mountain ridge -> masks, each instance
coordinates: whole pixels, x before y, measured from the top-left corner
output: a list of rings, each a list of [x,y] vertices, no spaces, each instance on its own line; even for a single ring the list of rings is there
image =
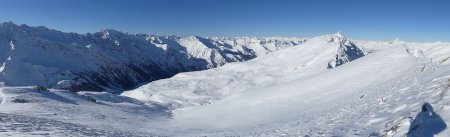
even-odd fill
[[[68,33],[63,32],[41,26],[31,27],[23,24],[19,26],[11,22],[1,23],[0,34],[0,58],[2,64],[0,76],[0,81],[9,86],[22,86],[37,85],[47,87],[73,90],[78,91],[82,90],[107,91],[114,93],[119,93],[123,90],[131,89],[138,85],[155,80],[170,77],[180,72],[195,71],[218,67],[230,62],[240,62],[249,60],[264,54],[288,47],[297,46],[304,42],[305,38],[253,38],[249,37],[235,38],[205,38],[197,36],[184,37],[168,36],[161,36],[142,34],[130,34],[111,29],[105,29],[99,32],[86,34]]]

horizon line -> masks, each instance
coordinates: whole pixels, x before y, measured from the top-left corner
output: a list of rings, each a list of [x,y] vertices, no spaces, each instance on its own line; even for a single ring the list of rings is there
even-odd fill
[[[33,28],[43,27],[50,30],[54,31],[58,31],[64,33],[74,33],[79,35],[83,35],[99,33],[110,30],[119,32],[124,34],[131,35],[141,35],[156,36],[171,37],[169,36],[182,37],[193,37],[214,38],[307,38],[305,39],[311,38],[329,35],[334,35],[339,33],[343,35],[345,37],[351,40],[361,41],[372,42],[390,42],[399,41],[411,43],[450,43],[450,41],[440,41],[442,40],[434,41],[424,41],[420,42],[416,41],[407,41],[400,39],[402,38],[397,37],[391,40],[376,40],[358,39],[354,39],[347,37],[343,31],[338,31],[334,33],[325,33],[317,35],[297,36],[252,36],[248,35],[240,36],[212,36],[190,35],[186,35],[182,36],[173,34],[165,35],[157,34],[153,34],[141,32],[137,33],[131,33],[126,31],[118,30],[120,29],[108,28],[100,29],[96,31],[90,32],[79,32],[67,31],[46,27],[48,26],[40,25],[29,25],[25,23],[14,23],[14,21],[2,21],[4,22],[0,22],[0,24],[10,23],[20,27],[21,26],[25,26]]]

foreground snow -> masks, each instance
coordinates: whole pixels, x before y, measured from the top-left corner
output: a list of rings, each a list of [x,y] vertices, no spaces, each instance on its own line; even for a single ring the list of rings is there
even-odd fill
[[[247,62],[227,64],[219,68],[195,72],[181,73],[171,78],[153,82],[131,91],[126,91],[121,96],[103,92],[74,92],[52,89],[48,91],[33,87],[0,87],[0,136],[67,136],[204,136],[361,136],[403,136],[407,134],[414,136],[450,136],[450,132],[447,128],[450,122],[450,97],[449,93],[450,77],[450,44],[442,43],[369,42],[365,41],[354,42],[370,54],[332,68],[327,67],[338,57],[345,57],[349,52],[339,52],[345,41],[342,37],[325,36],[311,39],[300,46],[291,47],[268,54]]]

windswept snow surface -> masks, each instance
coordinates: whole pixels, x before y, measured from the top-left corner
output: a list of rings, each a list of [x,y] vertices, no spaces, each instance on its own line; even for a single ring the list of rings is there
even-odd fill
[[[170,117],[170,113],[165,107],[155,103],[151,104],[146,104],[135,99],[119,96],[104,92],[82,92],[76,93],[64,90],[52,90],[46,91],[38,90],[34,87],[0,87],[0,93],[2,93],[3,102],[0,106],[0,136],[150,136],[155,135],[148,132],[156,132],[155,129],[139,128],[135,126],[144,127],[158,126],[153,123],[148,123],[151,121],[158,121]]]
[[[391,42],[384,46],[375,44],[362,46],[365,50],[370,50],[371,54],[335,68],[326,70],[327,61],[335,55],[338,46],[331,43],[316,42],[306,43],[301,46],[278,51],[262,57],[243,63],[232,63],[219,68],[205,71],[179,74],[172,78],[154,82],[132,91],[126,91],[124,95],[148,101],[160,102],[174,108],[172,120],[168,122],[169,128],[176,129],[172,135],[178,134],[195,136],[199,135],[216,136],[238,135],[249,136],[259,135],[266,136],[365,136],[405,136],[411,129],[431,130],[433,135],[442,136],[448,136],[449,110],[448,82],[450,77],[450,63],[447,58],[450,54],[450,45],[445,43],[397,43]],[[430,103],[436,118],[431,120],[441,124],[435,127],[423,123],[434,123],[432,122],[414,122],[422,110],[422,105]],[[409,123],[422,123],[415,127]],[[412,130],[409,135],[414,136]],[[420,134],[415,136],[424,136]]]
[[[362,95],[370,93],[365,91],[371,91],[374,85],[378,87],[388,81],[399,81],[406,76],[416,73],[418,68],[412,66],[418,66],[422,63],[420,59],[410,55],[401,47],[394,47],[394,48],[379,52],[350,64],[328,71],[277,85],[265,88],[257,88],[240,93],[233,94],[216,103],[202,107],[190,109],[186,111],[177,111],[176,118],[183,119],[192,119],[197,121],[205,121],[204,125],[223,127],[245,126],[265,123],[289,117],[300,117],[308,113],[312,110],[317,111],[322,111],[331,109],[338,103],[346,104],[353,98],[358,98]],[[208,115],[197,117],[197,116],[203,114]],[[357,79],[360,81],[351,81]],[[377,69],[376,73],[372,72]],[[198,119],[206,119],[204,120],[196,120]]]

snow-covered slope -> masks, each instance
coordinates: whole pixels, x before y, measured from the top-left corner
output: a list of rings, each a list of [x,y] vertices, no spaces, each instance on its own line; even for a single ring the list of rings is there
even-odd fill
[[[116,136],[155,136],[148,131],[156,132],[151,129],[133,127],[137,125],[148,127],[147,125],[158,126],[147,122],[156,121],[170,117],[170,112],[166,107],[153,103],[144,103],[135,99],[119,96],[104,92],[75,92],[64,90],[56,90],[52,89],[48,91],[34,87],[0,87],[0,100],[2,100],[0,107],[0,136]]]
[[[295,79],[303,78],[323,72],[338,65],[336,62],[340,65],[365,55],[364,50],[352,44],[350,40],[339,34],[321,36],[309,39],[300,46],[284,49],[266,56],[262,56],[253,60],[243,63],[231,63],[219,68],[196,72],[178,74],[171,78],[152,82],[137,89],[123,93],[123,95],[136,98],[143,100],[150,100],[168,104],[175,107],[182,107],[194,105],[208,104],[216,101],[228,95],[256,88],[264,88],[291,81]]]
[[[203,70],[220,66],[229,62],[244,61],[249,60],[272,51],[301,44],[304,39],[300,38],[215,38],[189,37],[178,37],[172,36],[166,37],[141,34],[132,35],[112,30],[105,30],[92,34],[84,34],[66,33],[41,27],[30,27],[26,25],[16,25],[10,22],[0,23],[0,82],[10,86],[25,86],[36,85],[63,89],[78,90],[89,90],[119,92],[124,89],[130,89],[138,85],[151,81],[170,77],[180,72]]]
[[[302,78],[265,88],[257,88],[238,93],[231,95],[216,103],[203,107],[177,112],[180,119],[185,119],[189,118],[200,121],[206,121],[205,125],[223,127],[246,126],[275,121],[296,115],[301,116],[304,111],[326,111],[338,103],[349,103],[346,101],[353,101],[349,98],[358,98],[363,95],[368,93],[372,86],[380,87],[386,81],[398,81],[404,77],[415,73],[419,68],[410,66],[421,66],[421,60],[408,54],[402,47],[396,47],[395,49],[391,49],[375,54],[341,67],[328,71],[314,74],[306,78]],[[351,81],[356,78],[360,81]],[[373,70],[378,70],[374,74]],[[202,114],[206,116],[197,116]]]
[[[344,54],[356,52],[341,52],[343,45],[346,47],[357,44],[341,44],[343,40],[335,42],[325,41],[337,35],[318,37],[308,40],[301,46],[280,50],[247,62],[239,63],[230,63],[218,68],[197,72],[181,73],[169,79],[159,80],[143,86],[135,90],[124,92],[123,95],[146,101],[152,101],[161,103],[173,110],[173,119],[167,124],[170,128],[177,129],[184,135],[217,135],[221,136],[236,135],[305,136],[402,136],[408,134],[414,136],[425,136],[431,133],[446,136],[450,134],[446,128],[450,120],[449,109],[448,83],[450,76],[450,43],[438,43],[377,42],[357,41],[363,47],[361,51],[371,51],[368,55],[335,68],[329,69],[330,60],[334,60],[338,57],[349,57]],[[434,115],[431,117],[422,116],[426,114]]]

